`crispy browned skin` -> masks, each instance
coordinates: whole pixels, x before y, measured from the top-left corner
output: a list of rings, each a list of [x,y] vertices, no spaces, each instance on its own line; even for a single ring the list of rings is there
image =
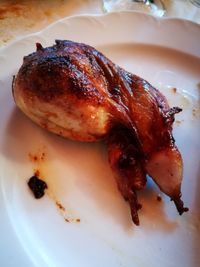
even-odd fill
[[[174,114],[181,111],[178,107],[170,108],[164,96],[146,81],[126,71],[113,63],[101,53],[92,47],[84,44],[70,41],[56,41],[56,45],[44,49],[40,44],[37,44],[37,52],[31,54],[26,57],[13,83],[13,95],[16,103],[22,111],[34,121],[48,130],[65,137],[80,141],[94,141],[106,138],[110,165],[116,174],[116,178],[119,189],[126,200],[130,202],[132,218],[136,225],[140,223],[137,212],[141,206],[137,201],[136,190],[140,190],[145,186],[147,173],[153,178],[163,192],[167,194],[175,203],[180,215],[186,210],[181,199],[182,163],[181,155],[174,143],[172,132],[172,126],[174,119]]]

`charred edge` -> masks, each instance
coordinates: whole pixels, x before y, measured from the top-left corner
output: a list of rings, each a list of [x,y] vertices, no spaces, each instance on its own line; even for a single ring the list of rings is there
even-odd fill
[[[173,123],[175,119],[174,115],[182,111],[182,109],[178,107],[175,107],[171,108],[167,111],[166,112],[164,115],[164,117],[167,123],[171,124]]]
[[[185,207],[184,206],[184,202],[179,198],[174,198],[176,199],[172,199],[170,200],[174,201],[176,207],[179,214],[180,215],[181,215],[185,212],[188,212],[189,210],[189,208]]]
[[[139,226],[140,224],[138,213],[138,209],[139,211],[142,207],[143,206],[139,203],[138,202],[137,195],[135,191],[133,190],[132,189],[131,195],[129,199],[129,201],[131,209],[131,213],[132,221],[133,221],[135,225]]]
[[[140,224],[139,217],[137,211],[131,208],[131,214],[132,220],[136,226],[139,226]]]
[[[56,45],[62,44],[64,41],[62,40],[56,39],[55,42]]]
[[[36,44],[36,51],[40,51],[44,49],[42,45],[38,42]]]
[[[67,40],[62,40],[56,39],[55,42],[56,46],[66,46],[64,45],[71,43],[75,43],[73,41]]]
[[[17,76],[13,75],[12,82],[12,94],[14,98],[14,87],[15,77]]]
[[[140,224],[140,222],[138,214],[138,209],[137,205],[131,203],[131,216],[133,223],[137,226],[141,225]]]
[[[167,111],[166,116],[167,117],[169,118],[174,116],[176,114],[181,112],[182,110],[183,109],[178,107],[175,107],[171,108]]]

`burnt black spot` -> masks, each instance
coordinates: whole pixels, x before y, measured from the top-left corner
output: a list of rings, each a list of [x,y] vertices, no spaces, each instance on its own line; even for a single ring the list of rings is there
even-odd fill
[[[42,180],[38,178],[38,177],[34,175],[35,176],[33,176],[29,179],[28,184],[29,187],[33,193],[36,199],[38,199],[44,196],[45,190],[46,189],[48,188],[46,183]]]

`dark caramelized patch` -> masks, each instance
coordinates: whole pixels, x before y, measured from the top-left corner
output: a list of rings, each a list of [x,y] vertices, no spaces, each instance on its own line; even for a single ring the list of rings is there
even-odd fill
[[[97,89],[95,81],[98,79],[97,86],[105,81],[99,76],[99,68],[94,56],[91,52],[92,65],[87,56],[87,51],[89,48],[82,44],[75,46],[73,42],[67,41],[61,41],[57,40],[55,45],[51,47],[43,48],[40,43],[36,43],[37,51],[25,57],[24,58],[24,62],[19,72],[20,76],[24,76],[22,80],[16,81],[23,86],[25,91],[31,97],[36,96],[44,101],[52,101],[61,97],[63,98],[67,92],[72,94],[81,100],[82,99],[88,100],[91,102],[99,104],[103,98]],[[84,62],[84,64],[80,64],[80,62]]]

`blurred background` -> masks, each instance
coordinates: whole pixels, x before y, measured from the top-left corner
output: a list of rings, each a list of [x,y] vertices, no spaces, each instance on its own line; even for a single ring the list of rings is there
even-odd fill
[[[119,11],[122,9],[129,9],[131,5],[121,5],[122,0],[47,0],[0,0],[0,46],[4,46],[17,37],[41,30],[44,27],[53,22],[66,16],[82,14],[101,14],[113,11]],[[164,17],[178,17],[192,20],[196,22],[200,23],[200,9],[191,4],[189,0],[162,0],[165,10]],[[141,7],[141,11],[147,12],[148,10]],[[126,2],[131,2],[131,0],[126,0]]]

